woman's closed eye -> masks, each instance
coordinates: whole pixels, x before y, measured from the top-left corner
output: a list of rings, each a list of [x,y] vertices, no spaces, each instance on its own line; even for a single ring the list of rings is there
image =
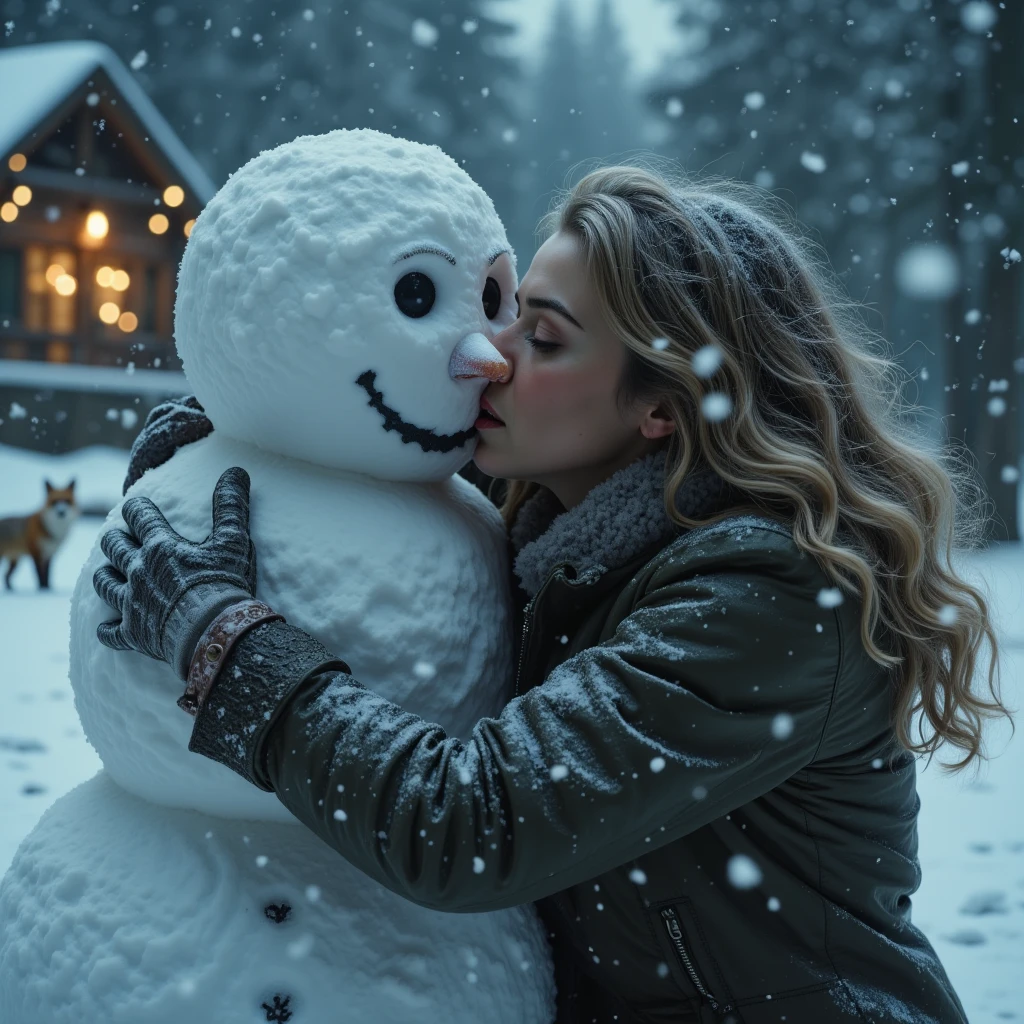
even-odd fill
[[[527,334],[524,339],[538,352],[547,354],[553,352],[563,346],[557,343],[538,338],[532,334]]]

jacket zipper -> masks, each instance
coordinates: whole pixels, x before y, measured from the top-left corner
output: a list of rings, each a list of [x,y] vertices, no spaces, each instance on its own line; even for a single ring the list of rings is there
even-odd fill
[[[718,1002],[699,977],[685,944],[681,927],[675,910],[671,907],[666,907],[660,911],[667,931],[679,958],[696,989],[714,1010],[718,1011]]]
[[[532,610],[534,599],[532,597],[524,609],[523,625],[515,682],[513,698],[519,695],[519,687],[525,654],[528,635],[530,626]]]

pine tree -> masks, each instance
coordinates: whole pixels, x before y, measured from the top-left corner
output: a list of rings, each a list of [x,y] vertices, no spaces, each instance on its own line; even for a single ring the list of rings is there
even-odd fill
[[[629,151],[638,149],[644,142],[645,110],[630,79],[630,60],[624,45],[621,27],[616,19],[612,0],[599,0],[589,47],[587,84],[588,92],[582,116],[595,129],[594,137],[600,144],[594,155],[602,158],[626,155]]]

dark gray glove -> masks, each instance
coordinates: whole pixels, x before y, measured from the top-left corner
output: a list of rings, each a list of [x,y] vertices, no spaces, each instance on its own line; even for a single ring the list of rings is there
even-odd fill
[[[194,396],[189,395],[169,400],[154,407],[148,415],[143,428],[133,443],[129,459],[129,466],[122,490],[123,495],[148,470],[161,465],[170,459],[177,450],[187,444],[202,439],[214,429],[202,406]]]
[[[192,542],[177,534],[151,499],[139,496],[126,501],[120,510],[130,532],[115,528],[104,533],[100,547],[112,564],[97,569],[92,583],[99,596],[122,616],[97,626],[98,640],[114,650],[133,650],[167,662],[185,680],[194,650],[207,626],[229,605],[253,597],[256,585],[256,554],[249,535],[249,477],[245,470],[235,466],[222,473],[213,493],[213,531],[203,543]]]

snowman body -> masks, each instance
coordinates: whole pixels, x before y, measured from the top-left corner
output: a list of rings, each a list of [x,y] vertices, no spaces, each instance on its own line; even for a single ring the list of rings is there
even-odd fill
[[[95,627],[111,613],[91,589],[91,574],[104,560],[97,547],[82,572],[73,603],[71,664],[78,714],[105,764],[102,773],[56,802],[20,849],[0,891],[4,938],[0,953],[0,1018],[7,1024],[92,1020],[178,1024],[226,1024],[279,1019],[299,1024],[402,1024],[410,1020],[549,1022],[551,984],[546,941],[531,906],[484,914],[445,914],[414,905],[364,876],[294,819],[274,795],[260,791],[223,766],[186,750],[192,719],[173,705],[183,686],[168,666],[141,655],[111,651],[95,642]],[[151,496],[180,534],[200,540],[211,530],[209,495],[222,469],[243,464],[252,479],[251,531],[259,558],[257,595],[346,659],[357,680],[463,738],[481,717],[497,714],[510,694],[508,583],[500,520],[484,496],[458,476],[432,485],[388,483],[271,454],[212,434],[145,475],[129,493]]]
[[[512,651],[505,535],[497,511],[455,472],[472,456],[481,393],[502,359],[489,340],[515,319],[515,271],[503,229],[486,194],[441,150],[361,129],[304,137],[256,157],[229,179],[194,224],[179,273],[174,333],[189,381],[215,429],[142,477],[128,493],[152,498],[178,533],[197,541],[210,534],[212,490],[223,469],[239,464],[251,475],[251,531],[258,558],[257,596],[346,661],[359,682],[464,739],[480,718],[498,714],[510,695]],[[83,728],[105,764],[99,775],[57,801],[23,843],[0,887],[0,1019],[6,1024],[94,1021],[106,1024],[246,1024],[263,1020],[308,1024],[400,1024],[412,1020],[502,1024],[549,1024],[554,1014],[554,984],[544,928],[531,905],[485,914],[446,914],[417,906],[363,876],[290,815],[274,794],[262,792],[221,765],[186,750],[192,721],[175,703],[184,686],[168,666],[135,653],[109,651],[96,641],[96,625],[115,616],[92,590],[92,575],[104,560],[97,544],[78,579],[71,612],[71,679]],[[105,525],[123,526],[119,509]]]

